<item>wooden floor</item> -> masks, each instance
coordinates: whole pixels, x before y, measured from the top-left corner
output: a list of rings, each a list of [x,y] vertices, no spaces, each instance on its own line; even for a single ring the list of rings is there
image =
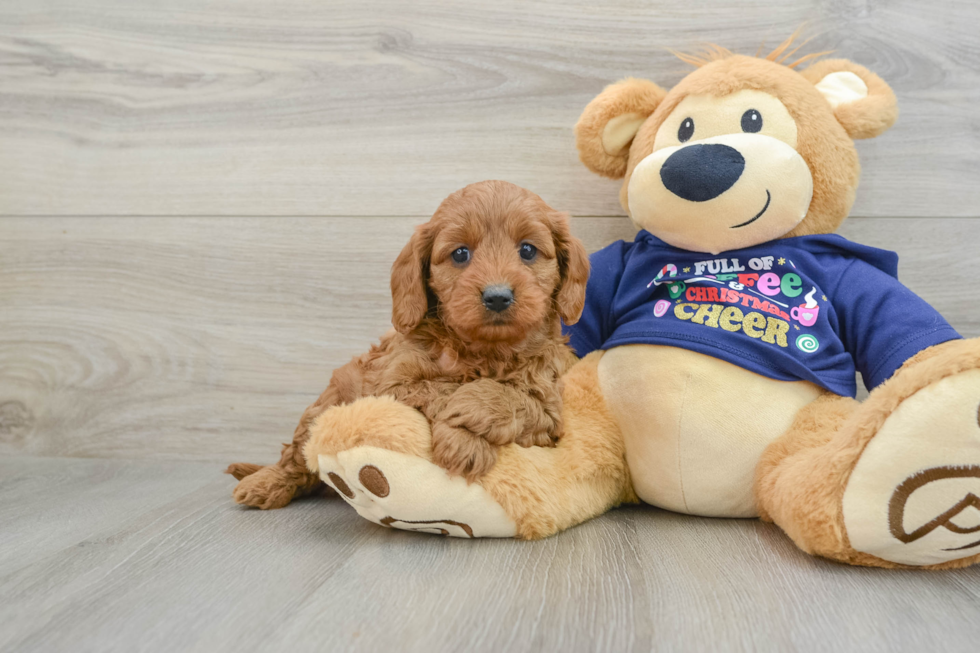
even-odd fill
[[[159,651],[400,651],[647,651],[652,650],[975,651],[980,635],[980,568],[952,572],[918,573],[849,568],[810,557],[798,551],[776,527],[758,522],[696,518],[640,507],[618,510],[546,541],[530,543],[490,540],[467,541],[384,529],[366,521],[340,500],[307,499],[278,512],[260,513],[234,506],[227,498],[231,482],[220,477],[218,465],[208,463],[20,457],[0,460],[0,649],[21,652],[136,650]]]
[[[331,372],[389,327],[388,268],[412,229],[453,189],[484,178],[504,178],[528,187],[573,216],[573,229],[592,250],[635,233],[617,203],[618,184],[591,175],[577,160],[571,128],[584,105],[607,83],[634,74],[671,86],[686,70],[666,49],[691,50],[712,41],[749,54],[777,43],[805,21],[811,51],[831,49],[875,70],[896,89],[902,114],[896,127],[881,138],[858,144],[865,173],[852,216],[840,231],[850,239],[900,252],[902,281],[933,304],[967,337],[980,335],[980,96],[980,4],[970,0],[667,1],[473,2],[374,0],[169,0],[8,0],[0,5],[0,651],[559,651],[730,650],[976,651],[980,645],[980,568],[942,573],[891,572],[843,567],[801,554],[777,528],[759,522],[700,519],[641,507],[618,510],[544,542],[462,541],[380,529],[339,502],[310,499],[271,514],[239,508],[229,498],[234,481],[220,472],[229,460],[271,461]]]

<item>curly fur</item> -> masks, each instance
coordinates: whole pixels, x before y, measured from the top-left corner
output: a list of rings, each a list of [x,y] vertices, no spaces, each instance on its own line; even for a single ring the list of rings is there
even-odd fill
[[[370,396],[387,396],[419,410],[432,424],[432,459],[451,472],[474,480],[489,471],[496,461],[498,447],[512,442],[522,446],[553,446],[561,432],[561,376],[576,360],[561,333],[559,317],[573,324],[582,312],[589,259],[580,241],[570,235],[567,215],[554,210],[535,194],[503,181],[487,181],[468,186],[445,199],[429,222],[419,226],[392,266],[393,330],[370,350],[334,372],[329,385],[317,401],[304,411],[291,443],[284,445],[280,462],[264,467],[242,463],[233,464],[226,470],[240,481],[233,494],[236,502],[265,509],[278,508],[320,486],[319,478],[308,470],[302,453],[312,424],[327,408]],[[497,284],[510,285],[515,296],[512,306],[500,314],[488,311],[481,300],[484,287]],[[518,253],[522,243],[531,243],[539,251],[534,261],[524,262]],[[471,260],[463,266],[449,256],[462,245],[470,248]]]

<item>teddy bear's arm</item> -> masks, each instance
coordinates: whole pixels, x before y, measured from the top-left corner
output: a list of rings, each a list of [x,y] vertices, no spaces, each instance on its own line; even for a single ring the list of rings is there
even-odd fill
[[[903,363],[925,349],[961,337],[937,310],[891,275],[861,260],[856,260],[843,272],[841,285],[832,293],[832,302],[838,315],[841,337],[868,389],[871,390],[890,378]]]
[[[595,350],[600,349],[613,332],[616,321],[613,309],[613,302],[625,269],[625,263],[635,243],[618,241],[590,255],[590,272],[582,315],[575,324],[563,324],[563,333],[570,337],[569,344],[579,357],[583,357]]]

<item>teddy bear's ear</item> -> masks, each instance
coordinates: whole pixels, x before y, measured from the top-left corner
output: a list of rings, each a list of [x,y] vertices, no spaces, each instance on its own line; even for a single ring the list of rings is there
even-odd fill
[[[606,177],[622,178],[626,171],[630,144],[640,127],[666,95],[665,91],[650,81],[628,78],[608,86],[587,105],[575,127],[576,140],[581,160],[590,170]]]
[[[860,139],[875,137],[883,133],[894,124],[898,114],[897,102],[894,92],[881,78],[864,67],[842,59],[820,61],[801,72],[816,87],[832,106],[836,118],[851,138]]]

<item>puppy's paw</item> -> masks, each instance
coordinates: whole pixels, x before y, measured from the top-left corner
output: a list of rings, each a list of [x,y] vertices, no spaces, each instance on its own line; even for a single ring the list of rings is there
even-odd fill
[[[471,482],[485,475],[495,464],[497,457],[496,448],[480,436],[464,428],[454,426],[445,422],[437,421],[432,426],[432,449],[433,461],[453,475],[461,475]]]
[[[267,466],[241,479],[233,491],[233,497],[236,503],[265,510],[282,508],[289,504],[296,492],[297,486],[286,479],[284,474],[274,466]]]
[[[533,432],[526,432],[521,434],[514,440],[515,444],[525,448],[537,446],[540,447],[555,447],[560,436],[556,429],[555,431],[540,430]]]
[[[259,471],[264,466],[247,463],[233,463],[226,468],[225,473],[232,475],[235,479],[240,481],[246,477]]]
[[[496,381],[483,380],[471,382],[462,386],[454,392],[446,407],[435,419],[439,422],[444,422],[450,426],[468,431],[482,438],[490,444],[500,446],[514,442],[523,429],[522,413],[511,399],[509,389]]]

